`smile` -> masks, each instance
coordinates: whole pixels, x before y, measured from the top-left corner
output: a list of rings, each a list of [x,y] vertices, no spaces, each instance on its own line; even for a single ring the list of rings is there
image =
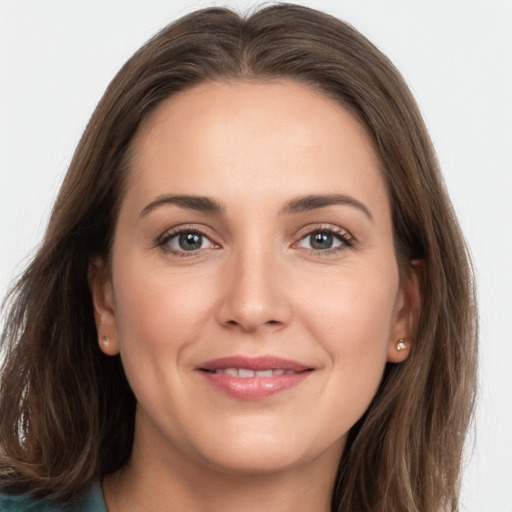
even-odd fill
[[[239,356],[233,356],[209,361],[200,364],[195,367],[210,385],[215,389],[234,398],[244,400],[261,400],[299,385],[315,370],[315,369],[294,361],[272,356],[265,356],[254,358]]]
[[[260,370],[255,370],[244,368],[228,368],[224,369],[220,369],[212,370],[211,373],[219,375],[229,375],[234,377],[247,378],[251,378],[255,377],[257,378],[278,376],[285,375],[292,375],[298,373],[292,370],[287,370],[280,368],[276,369]],[[204,371],[210,371],[209,369]]]

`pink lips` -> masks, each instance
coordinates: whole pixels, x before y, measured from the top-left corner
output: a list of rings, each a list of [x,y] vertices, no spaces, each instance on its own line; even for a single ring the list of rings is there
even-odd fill
[[[313,369],[294,361],[273,356],[264,356],[253,358],[241,356],[233,356],[213,360],[202,363],[196,366],[196,370],[200,371],[207,381],[221,390],[234,397],[245,400],[260,400],[295,386],[299,384],[310,375]]]

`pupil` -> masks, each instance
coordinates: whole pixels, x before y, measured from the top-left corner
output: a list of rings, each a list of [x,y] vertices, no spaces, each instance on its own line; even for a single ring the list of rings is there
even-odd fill
[[[317,233],[311,236],[310,242],[312,248],[317,249],[328,249],[332,247],[333,243],[333,235],[326,233]]]
[[[187,233],[179,235],[179,244],[181,249],[189,251],[194,250],[200,249],[202,244],[202,235],[194,233]]]

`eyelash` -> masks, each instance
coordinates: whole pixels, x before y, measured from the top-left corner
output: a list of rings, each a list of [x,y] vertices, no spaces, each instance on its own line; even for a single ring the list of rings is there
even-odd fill
[[[330,225],[322,225],[313,227],[305,228],[301,231],[299,240],[292,245],[292,247],[304,250],[315,256],[327,256],[340,253],[354,246],[354,238],[345,230],[336,226]],[[209,234],[202,230],[194,226],[182,226],[171,229],[162,234],[157,240],[155,245],[159,247],[165,252],[178,257],[189,257],[196,256],[204,248],[190,251],[173,249],[169,244],[171,240],[183,234],[187,234],[198,235],[205,238],[215,247],[208,248],[216,248],[220,246],[214,242]],[[332,236],[338,240],[341,244],[332,248],[324,249],[302,248],[297,246],[303,241],[315,234],[322,234]]]
[[[333,236],[335,238],[340,242],[340,245],[332,248],[320,250],[321,249],[305,248],[304,249],[314,256],[329,256],[338,254],[354,246],[355,241],[352,235],[350,234],[344,229],[337,226],[329,225],[319,225],[321,226],[308,227],[303,230],[298,241],[293,244],[293,247],[297,247],[299,243],[315,234],[321,234]]]
[[[194,226],[180,226],[182,227],[177,227],[165,232],[157,240],[156,246],[160,247],[165,252],[178,257],[188,257],[197,255],[201,249],[191,251],[179,250],[173,248],[168,244],[171,240],[183,234],[189,234],[198,235],[205,238],[214,246],[219,246],[211,240],[211,236],[204,231]]]

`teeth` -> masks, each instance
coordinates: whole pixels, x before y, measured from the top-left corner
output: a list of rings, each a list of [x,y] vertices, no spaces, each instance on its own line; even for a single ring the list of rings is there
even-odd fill
[[[294,370],[275,369],[259,370],[257,371],[249,369],[241,368],[226,368],[224,369],[217,369],[212,373],[219,374],[223,374],[231,376],[243,378],[264,377],[269,377],[285,375],[292,375],[296,373]]]
[[[270,370],[266,370],[256,371],[255,374],[256,377],[271,377],[273,374],[273,370],[269,369]]]

